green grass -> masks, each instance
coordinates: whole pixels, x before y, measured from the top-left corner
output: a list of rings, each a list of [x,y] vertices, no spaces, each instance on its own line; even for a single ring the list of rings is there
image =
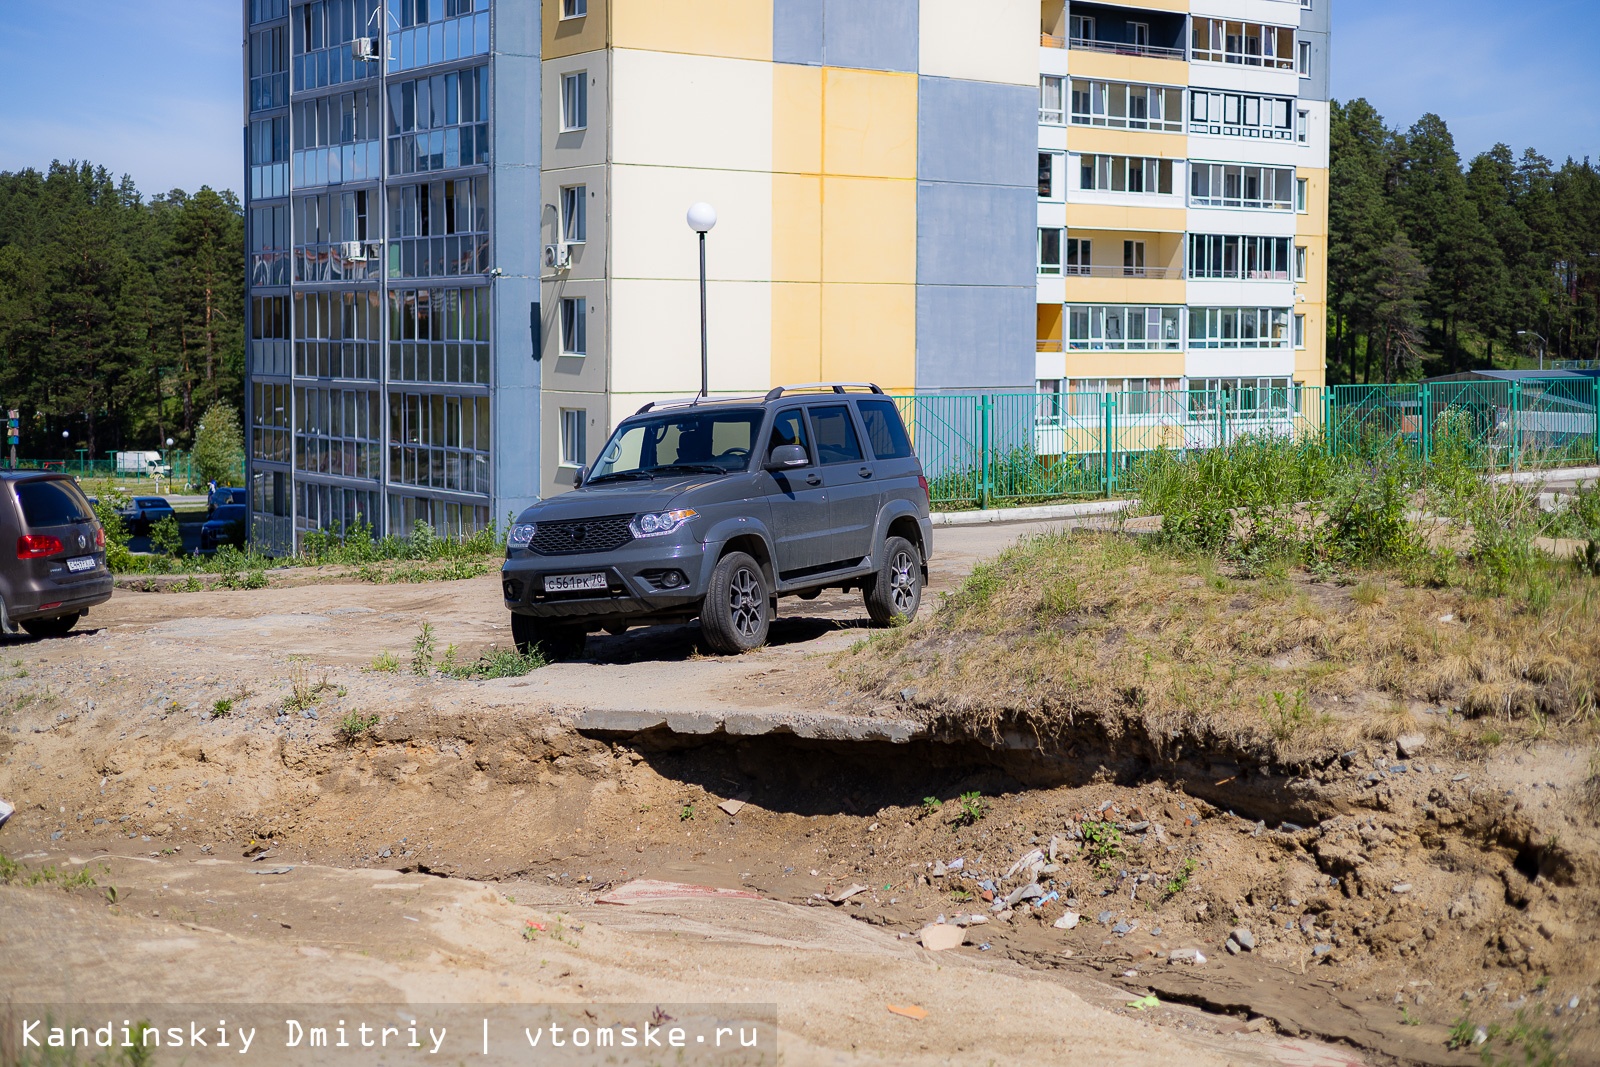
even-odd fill
[[[523,676],[547,665],[547,661],[537,649],[522,654],[515,649],[491,648],[483,653],[476,662],[461,664],[441,664],[440,671],[448,677],[464,680],[483,680]]]
[[[375,713],[368,714],[353,710],[342,718],[338,725],[339,732],[348,739],[353,739],[362,735],[378,725],[381,717]]]

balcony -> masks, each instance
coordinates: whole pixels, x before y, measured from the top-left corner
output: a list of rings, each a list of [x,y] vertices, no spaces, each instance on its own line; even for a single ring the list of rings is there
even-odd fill
[[[1072,37],[1067,39],[1067,47],[1077,50],[1085,50],[1119,55],[1138,56],[1183,61],[1186,57],[1185,49],[1138,43],[1108,41],[1083,37]]]
[[[1183,267],[1147,266],[1077,265],[1069,264],[1062,269],[1062,275],[1069,277],[1081,277],[1135,279],[1143,278],[1167,280],[1181,280],[1184,276]]]

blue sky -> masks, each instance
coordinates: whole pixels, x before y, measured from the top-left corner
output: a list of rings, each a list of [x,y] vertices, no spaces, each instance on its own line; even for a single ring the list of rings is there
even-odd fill
[[[47,165],[52,158],[87,158],[133,177],[146,193],[207,185],[239,189],[242,168],[240,6],[236,0],[0,0],[0,170]],[[1444,115],[1466,156],[1504,139],[1518,152],[1530,144],[1559,161],[1567,157],[1600,156],[1600,65],[1590,58],[1600,34],[1600,0],[1526,0],[1509,6],[1502,0],[1316,0],[1334,4],[1334,92],[1341,100],[1366,95],[1392,124],[1408,125],[1427,110]]]

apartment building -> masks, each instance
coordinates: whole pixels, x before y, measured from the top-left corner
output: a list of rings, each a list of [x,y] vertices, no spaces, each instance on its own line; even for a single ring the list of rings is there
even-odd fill
[[[694,393],[700,384],[699,243],[683,218],[690,203],[711,202],[720,218],[707,240],[710,391],[756,393],[782,382],[870,379],[897,393],[1041,392],[1047,418],[1064,393],[1140,390],[1226,398],[1237,410],[1289,403],[1296,385],[1323,383],[1328,144],[1328,0],[615,0],[242,0],[247,267],[247,441],[254,539],[269,550],[290,550],[306,532],[364,522],[403,535],[420,519],[447,533],[469,532],[569,486],[618,420],[648,401]]]
[[[1068,416],[1082,398],[1050,404],[1050,394],[1151,393],[1150,409],[1222,405],[1242,414],[1284,411],[1296,402],[1296,386],[1324,384],[1327,224],[1329,0],[1044,0],[1041,8],[1037,263],[1037,381],[1044,411]]]

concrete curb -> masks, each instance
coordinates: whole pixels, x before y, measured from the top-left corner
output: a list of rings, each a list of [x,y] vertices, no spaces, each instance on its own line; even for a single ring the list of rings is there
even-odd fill
[[[1503,484],[1541,484],[1553,481],[1575,481],[1579,482],[1600,480],[1600,466],[1550,469],[1501,474],[1492,476],[1492,481]]]
[[[929,516],[934,526],[969,526],[1030,521],[1062,520],[1112,514],[1124,511],[1137,502],[1133,500],[1101,500],[1067,504],[948,512],[934,512]]]

